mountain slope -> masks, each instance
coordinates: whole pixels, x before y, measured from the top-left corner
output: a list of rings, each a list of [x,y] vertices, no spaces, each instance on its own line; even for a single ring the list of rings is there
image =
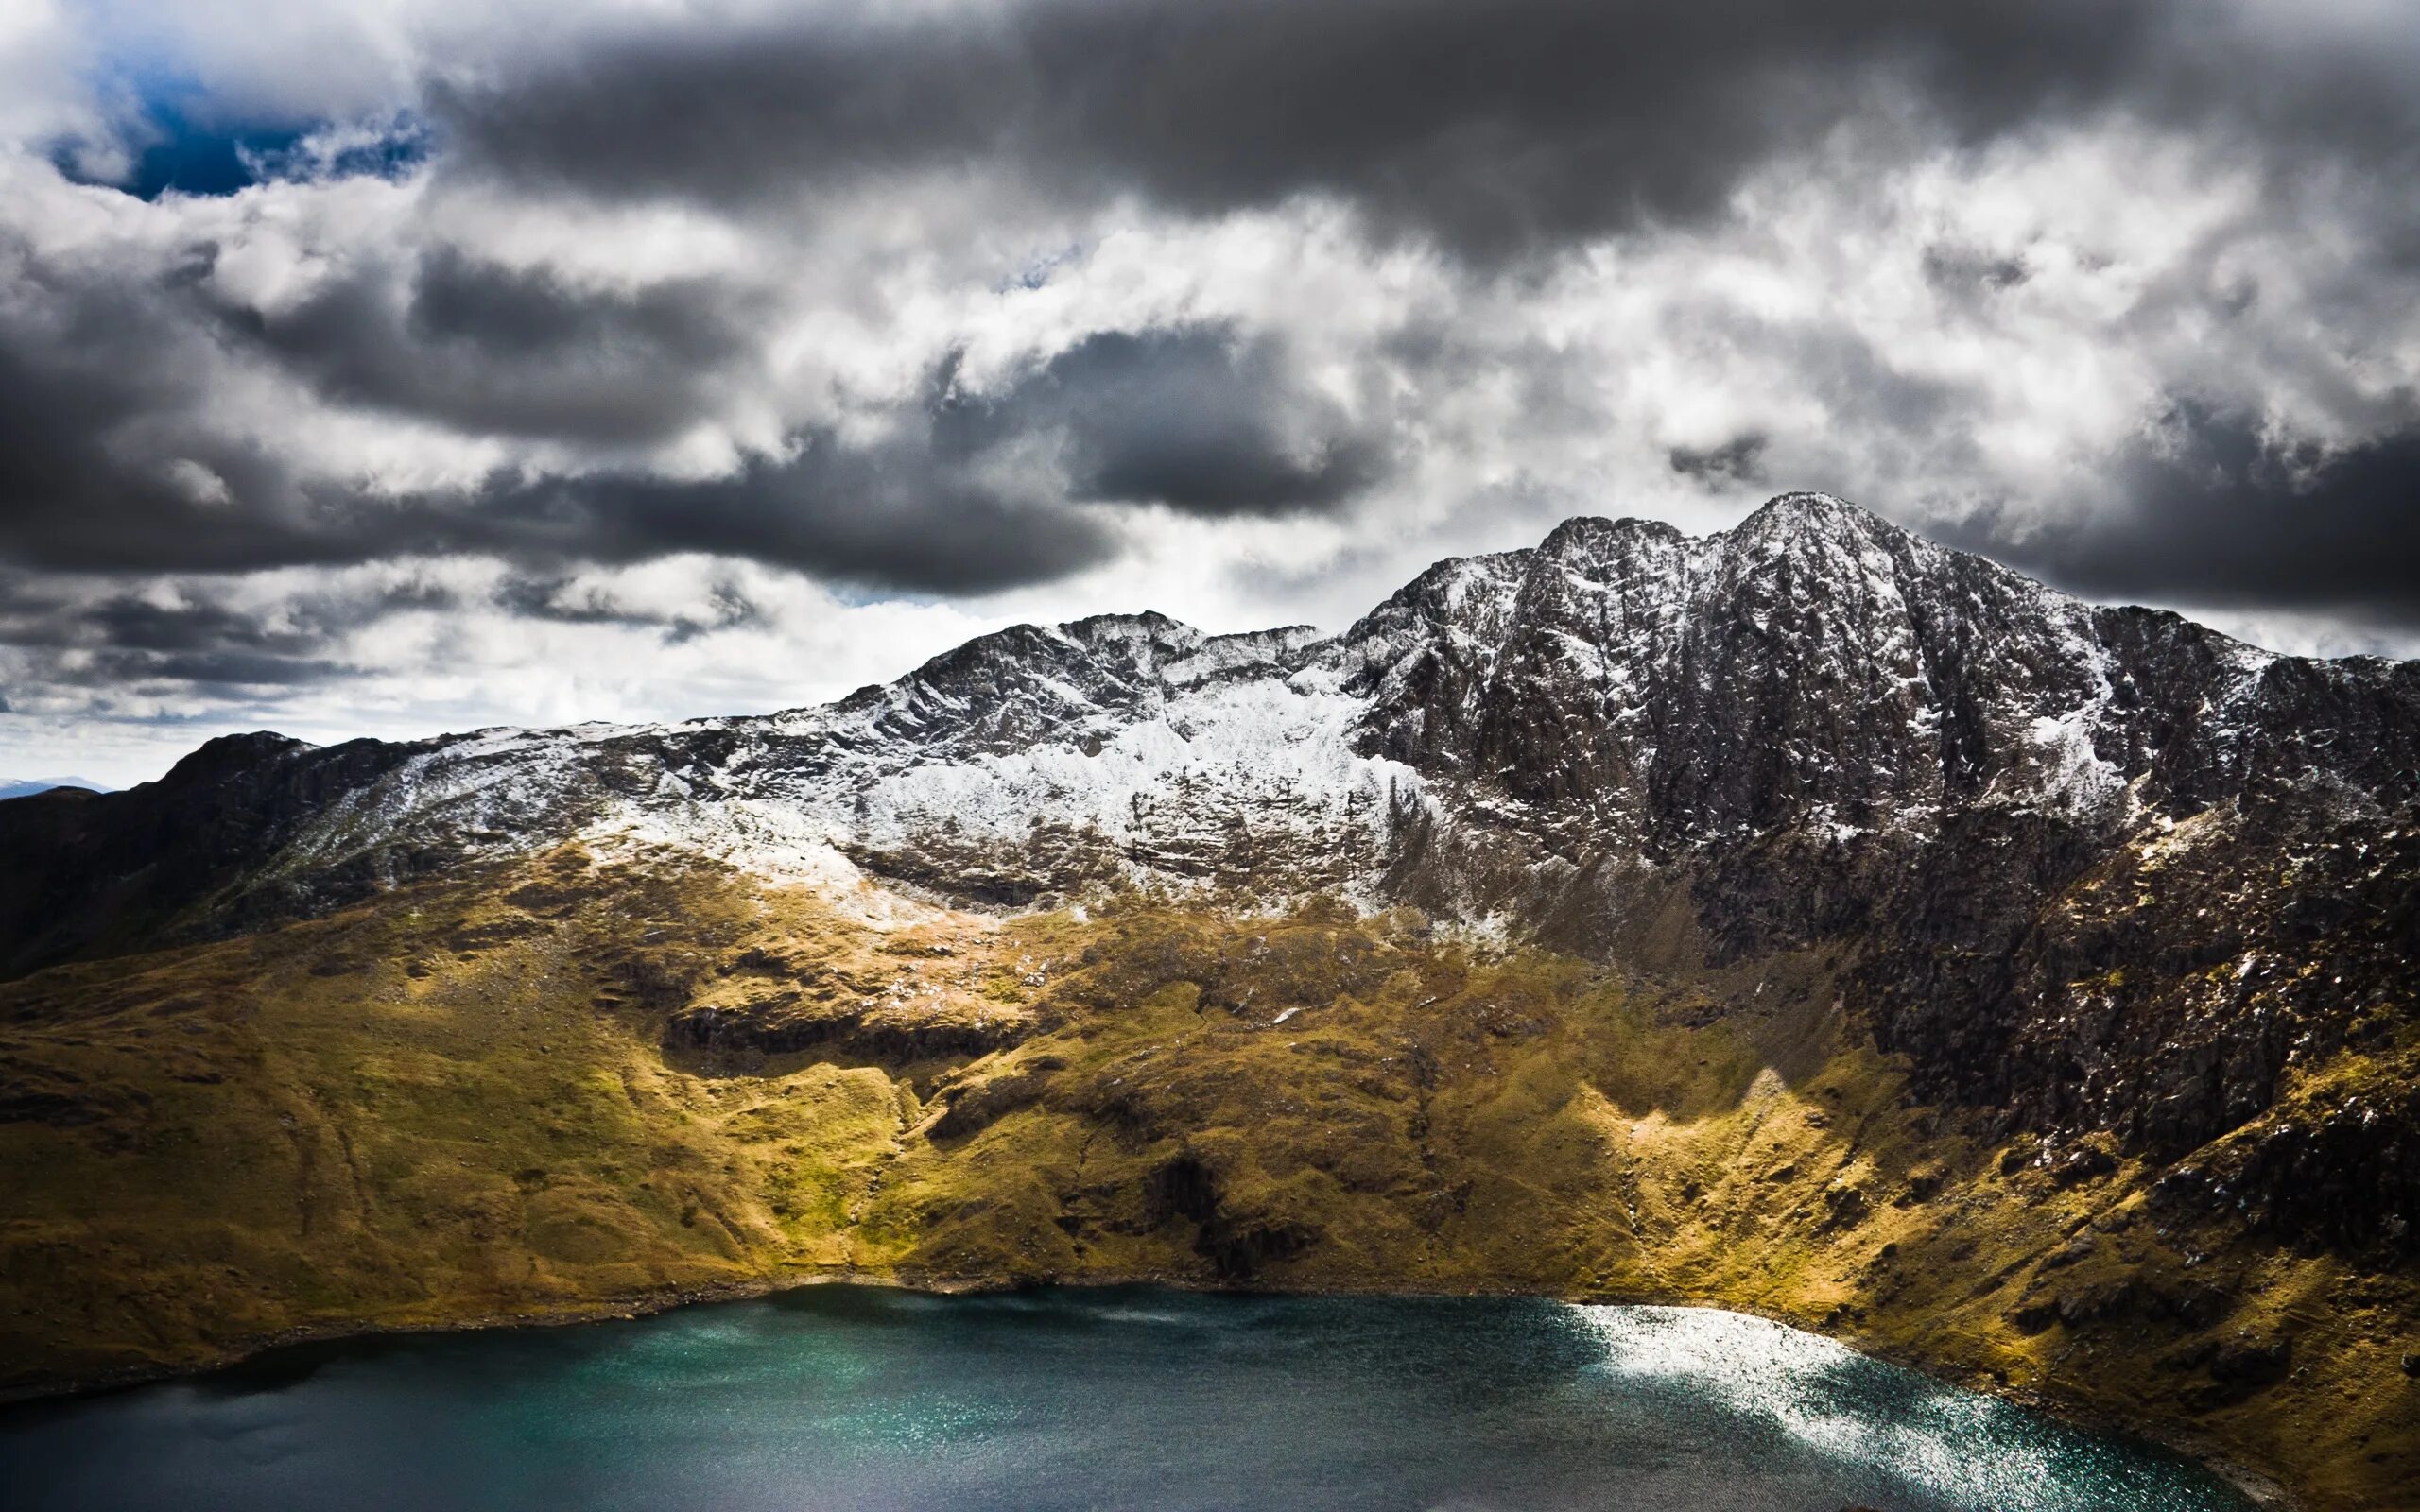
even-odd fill
[[[1535,950],[1476,947],[1404,910],[1361,918],[1329,901],[1282,914],[1125,898],[1090,913],[926,914],[870,928],[805,887],[762,887],[713,868],[604,862],[569,849],[395,890],[325,918],[222,941],[43,971],[0,988],[0,1390],[195,1366],[297,1334],[579,1316],[838,1276],[941,1286],[1134,1280],[1264,1288],[1503,1290],[1734,1306],[1786,1319],[1993,1389],[2019,1392],[2269,1469],[2327,1508],[2391,1507],[2420,1455],[2420,1420],[2397,1352],[2420,1306],[2410,1274],[2269,1244],[2219,1212],[2169,1211],[2152,1199],[2162,1165],[2087,1143],[2098,1162],[2045,1162],[1980,1119],[1910,1096],[1905,1071],[1843,1024],[1837,974],[1806,952],[1662,980]]]

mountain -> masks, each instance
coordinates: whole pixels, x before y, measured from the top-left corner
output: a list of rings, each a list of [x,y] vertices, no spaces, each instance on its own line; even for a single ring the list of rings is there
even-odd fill
[[[1694,541],[1658,524],[1572,519],[1534,549],[1440,562],[1338,637],[1301,628],[1213,637],[1151,613],[1002,630],[825,708],[645,728],[593,726],[319,748],[264,734],[212,741],[156,785],[60,810],[0,811],[0,837],[31,862],[0,895],[0,934],[18,971],[141,929],[197,932],[309,913],[418,875],[575,839],[613,854],[665,849],[847,889],[864,882],[964,903],[1013,907],[1126,883],[1408,904],[1596,954],[1661,966],[1839,943],[1852,948],[1878,1040],[1913,1057],[1927,1091],[2001,1109],[2023,1127],[2098,1126],[2168,1150],[2196,1147],[2271,1106],[2281,1072],[2403,1005],[2420,837],[2420,664],[2278,658],[2161,611],[2092,607],[1823,495],[1790,494],[1725,533]],[[2310,1221],[2388,1225],[2420,1211],[2420,1187],[2349,1211]]]
[[[1444,942],[1616,972],[1678,1018],[1783,1067],[1869,1052],[1892,1070],[1886,1124],[1960,1130],[1979,1182],[2039,1178],[2060,1192],[2124,1169],[2106,1208],[2229,1235],[2245,1257],[2306,1253],[2331,1275],[2408,1279],[2420,1248],[2420,1098],[2411,959],[2420,933],[2420,663],[2275,657],[2164,611],[2088,605],[1824,495],[1785,494],[1730,531],[1694,539],[1654,523],[1574,518],[1531,549],[1439,562],[1348,628],[1209,635],[1150,612],[999,631],[825,707],[663,726],[509,730],[318,748],[266,733],[215,740],[140,789],[0,804],[0,968],[35,985],[146,949],[207,953],[493,874],[503,897],[548,897],[562,856],[595,878],[725,877],[758,898],[807,897],[870,941],[948,919],[1088,919],[1087,908],[1207,910],[1226,921],[1293,916],[1328,949],[1423,961]],[[717,972],[601,939],[614,1011],[644,1012],[668,1057],[830,1055],[976,1067],[1030,1043],[1111,1002],[1006,995],[918,1015],[911,999],[800,986],[859,979],[790,945],[728,944]],[[1316,1272],[1329,1221],[1254,1219],[1211,1196],[1236,1179],[1198,1151],[1154,1165],[1159,1221],[1191,1223],[1219,1277]],[[2032,1292],[1995,1330],[2147,1329],[2183,1338],[2217,1328],[2189,1290],[2136,1275],[2064,1295],[2038,1255],[2010,1267]],[[1219,947],[1185,979],[1238,1015],[1304,973],[1357,1000],[1379,988],[1348,964],[1238,966]],[[1049,1070],[963,1082],[940,1117],[977,1129],[1058,1096]],[[2176,1369],[2218,1408],[2267,1384],[2265,1359],[2215,1352]],[[1200,1133],[1101,1096],[1065,1113],[1170,1140]],[[1100,923],[1070,958],[1079,975],[1138,949],[1134,925]],[[1419,921],[1409,944],[1372,943],[1318,911]],[[1865,1204],[1824,1186],[1790,1212]],[[767,977],[792,987],[751,993],[712,987]],[[554,917],[523,903],[510,931]]]

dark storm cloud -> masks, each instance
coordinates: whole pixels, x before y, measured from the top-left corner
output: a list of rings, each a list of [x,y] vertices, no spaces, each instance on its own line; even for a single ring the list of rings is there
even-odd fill
[[[1034,435],[1061,438],[1070,496],[1082,500],[1159,504],[1195,515],[1283,514],[1336,507],[1377,481],[1385,470],[1384,442],[1358,425],[1337,400],[1305,387],[1289,369],[1280,343],[1267,336],[1247,337],[1224,326],[1194,326],[1140,332],[1099,332],[1053,357],[997,399],[966,399],[945,393],[938,413],[937,437],[945,452],[970,455]]]
[[[1962,541],[2075,591],[2100,596],[2237,607],[2282,607],[2349,613],[2420,627],[2420,414],[2401,426],[2342,448],[2267,435],[2254,417],[2184,402],[2159,434],[2134,446],[2119,461],[2121,503],[2048,531],[2028,532],[1988,513],[1969,520],[1956,533]]]
[[[302,564],[345,565],[405,556],[469,552],[525,561],[629,563],[688,551],[738,556],[820,576],[907,591],[972,592],[1046,580],[1106,558],[1113,540],[1101,520],[1053,500],[1022,500],[936,456],[911,419],[910,434],[890,441],[858,445],[823,430],[793,437],[794,456],[752,459],[729,476],[682,481],[637,472],[493,478],[481,488],[386,497],[326,488],[301,490],[278,475],[278,494],[300,493],[300,509],[258,508],[265,490],[225,501],[199,501],[95,443],[80,448],[91,468],[43,476],[44,490],[0,513],[0,553],[26,564],[89,571],[226,571]]]
[[[188,689],[233,696],[246,690],[299,687],[329,680],[355,670],[324,655],[327,647],[347,633],[401,611],[452,609],[455,596],[438,585],[406,581],[352,592],[325,589],[298,595],[268,613],[205,597],[182,597],[168,602],[119,593],[86,599],[26,575],[0,581],[0,644],[33,683],[57,688]]]
[[[309,545],[311,502],[282,462],[243,439],[228,438],[204,422],[210,358],[181,316],[175,282],[65,278],[53,269],[23,265],[12,272],[40,294],[38,317],[15,318],[0,310],[0,558],[46,566],[212,570],[325,558]]]
[[[248,309],[220,311],[225,323],[331,400],[438,421],[461,433],[641,445],[674,436],[713,413],[722,381],[752,352],[747,292],[691,279],[626,291],[577,291],[547,273],[482,263],[454,249],[438,249],[408,268],[373,265],[314,294],[295,308],[267,318]]]
[[[309,685],[337,678],[354,669],[331,659],[230,650],[174,652],[126,651],[105,648],[73,662],[56,661],[47,665],[43,680],[51,686],[108,689],[168,689],[212,696],[227,696],[255,690]]]
[[[896,408],[886,438],[852,441],[826,428],[801,432],[784,459],[754,459],[730,476],[690,482],[636,474],[499,483],[457,510],[441,531],[450,548],[623,563],[678,551],[702,551],[801,568],[819,576],[917,592],[975,593],[1045,580],[1108,559],[1116,542],[1104,514],[1084,505],[1155,505],[1200,515],[1299,513],[1338,508],[1383,474],[1383,444],[1353,423],[1340,404],[1302,385],[1276,341],[1197,326],[1094,335],[985,395],[960,392],[954,361],[934,376],[922,402]]]
[[[725,580],[709,586],[703,603],[691,610],[670,611],[631,603],[611,585],[580,582],[564,574],[547,577],[515,575],[500,584],[493,598],[494,605],[519,617],[564,624],[661,629],[666,644],[678,644],[721,630],[760,627],[770,622],[767,611],[735,584]]]
[[[497,606],[518,616],[578,625],[650,626],[663,622],[651,611],[626,606],[605,587],[578,584],[568,574],[550,576],[514,576],[500,584],[493,598]]]
[[[1922,140],[1974,142],[2043,122],[2109,112],[2234,137],[2279,155],[2410,161],[2414,111],[2407,77],[2362,47],[2257,38],[2238,19],[2187,0],[1705,0],[1685,7],[1638,0],[1058,0],[977,13],[815,22],[737,35],[645,34],[439,91],[433,103],[459,166],[611,198],[656,196],[740,204],[912,169],[986,165],[1046,194],[1092,198],[1133,190],[1178,212],[1216,214],[1316,192],[1349,199],[1382,232],[1424,233],[1483,260],[1661,219],[1702,217],[1720,208],[1742,174],[1818,143],[1831,127],[1911,109]]]
[[[794,454],[783,460],[753,458],[732,475],[690,482],[637,473],[498,483],[430,523],[430,533],[449,549],[547,559],[630,563],[677,552],[706,552],[801,569],[821,577],[913,592],[973,593],[1046,580],[1107,558],[1115,541],[1102,520],[1049,498],[1024,497],[935,454],[921,416],[910,415],[893,438],[856,444],[821,429],[793,438]]]
[[[1941,293],[1964,301],[2018,286],[2031,276],[2031,270],[2021,256],[2000,254],[1977,247],[1935,243],[1926,249],[1920,265],[1927,283]]]
[[[1752,433],[1736,437],[1719,446],[1700,449],[1675,446],[1668,454],[1668,462],[1672,471],[1703,485],[1717,488],[1737,484],[1759,484],[1766,481],[1762,458],[1770,439],[1763,435]]]

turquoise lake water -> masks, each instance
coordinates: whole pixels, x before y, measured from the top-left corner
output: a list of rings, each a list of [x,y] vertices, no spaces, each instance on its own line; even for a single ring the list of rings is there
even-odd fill
[[[1757,1319],[1702,1310],[1572,1306],[1539,1300],[1200,1296],[1151,1289],[1063,1290],[974,1298],[824,1286],[769,1299],[688,1308],[649,1318],[559,1328],[372,1339],[288,1350],[214,1376],[0,1412],[0,1505],[21,1512],[322,1508],[791,1512],[856,1508],[1623,1509],[1627,1512],[2217,1512],[2249,1505],[2216,1478],[2159,1450],[2075,1430]]]

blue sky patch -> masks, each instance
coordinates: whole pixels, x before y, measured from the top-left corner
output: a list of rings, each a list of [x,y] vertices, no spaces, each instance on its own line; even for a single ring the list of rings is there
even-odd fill
[[[201,125],[172,106],[155,105],[146,113],[145,144],[136,155],[132,171],[120,180],[97,180],[79,172],[72,146],[63,146],[53,153],[53,161],[67,177],[81,182],[104,182],[147,201],[170,193],[196,196],[226,196],[271,180],[324,175],[341,177],[368,174],[391,178],[410,170],[428,156],[429,137],[422,124],[406,116],[360,143],[325,155],[306,147],[311,135],[330,125],[320,121]]]

